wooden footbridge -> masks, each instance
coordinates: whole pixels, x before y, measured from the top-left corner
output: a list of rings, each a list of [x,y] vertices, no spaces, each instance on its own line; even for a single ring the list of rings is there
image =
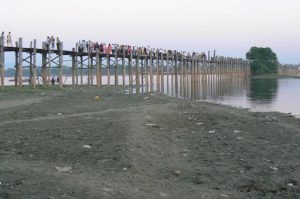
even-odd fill
[[[201,56],[201,54],[186,55],[185,53],[171,52],[161,53],[157,50],[154,52],[144,53],[144,51],[127,51],[123,48],[115,47],[111,53],[101,54],[98,49],[94,52],[78,52],[77,47],[70,50],[64,50],[62,41],[59,49],[55,50],[46,47],[46,43],[43,43],[42,48],[37,48],[37,41],[30,42],[30,47],[23,47],[22,37],[16,43],[15,47],[8,47],[4,45],[4,38],[0,38],[0,69],[1,87],[4,88],[5,66],[5,52],[15,52],[15,86],[22,86],[23,82],[23,73],[24,63],[29,64],[29,69],[30,73],[29,78],[30,85],[35,89],[37,82],[37,65],[41,66],[42,85],[46,86],[50,84],[52,75],[58,76],[59,82],[59,86],[63,87],[64,83],[63,78],[63,71],[64,63],[68,60],[64,60],[64,56],[71,56],[72,86],[84,85],[83,80],[84,72],[87,72],[87,86],[95,85],[100,86],[104,84],[111,85],[110,78],[114,78],[114,85],[124,85],[128,84],[131,86],[135,85],[139,94],[140,87],[146,87],[147,91],[154,92],[153,84],[156,84],[156,91],[163,92],[165,88],[165,80],[167,83],[167,88],[169,91],[169,80],[171,80],[173,89],[178,89],[178,83],[182,82],[186,79],[190,79],[191,82],[196,82],[201,77],[209,77],[210,75],[245,76],[250,76],[250,62],[239,58],[233,58],[213,55],[212,57],[208,51],[208,56]],[[41,54],[42,57],[41,64],[37,64],[37,54]],[[57,74],[51,74],[51,68],[57,68]],[[108,78],[106,83],[101,80],[104,75]],[[119,82],[119,76],[122,76],[122,82]],[[129,81],[124,80],[126,76],[129,77]]]

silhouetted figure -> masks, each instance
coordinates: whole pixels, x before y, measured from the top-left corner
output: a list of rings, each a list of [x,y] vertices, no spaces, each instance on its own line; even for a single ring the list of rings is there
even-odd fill
[[[51,82],[53,86],[55,84],[55,80],[52,76]]]

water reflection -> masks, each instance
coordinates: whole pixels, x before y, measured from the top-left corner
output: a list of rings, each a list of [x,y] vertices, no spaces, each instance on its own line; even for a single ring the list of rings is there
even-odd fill
[[[276,99],[276,97],[278,89],[278,79],[276,78],[253,78],[251,81],[250,88],[250,92],[247,93],[248,98],[255,101],[259,100],[263,100],[265,102],[269,101],[270,103]]]

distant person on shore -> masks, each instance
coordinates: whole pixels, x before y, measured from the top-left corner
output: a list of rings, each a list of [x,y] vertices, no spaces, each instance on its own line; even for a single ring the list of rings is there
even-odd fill
[[[1,36],[3,43],[4,46],[5,44],[5,34],[6,33],[2,32]]]
[[[57,82],[59,82],[59,77],[57,77]]]
[[[53,86],[55,84],[55,80],[52,76],[51,82]]]
[[[56,38],[56,42],[57,50],[60,50],[60,40],[58,36]]]
[[[9,34],[7,36],[7,45],[8,47],[12,47],[12,39],[11,32],[9,32]]]
[[[55,39],[53,35],[51,37],[51,48],[54,49],[55,47]]]

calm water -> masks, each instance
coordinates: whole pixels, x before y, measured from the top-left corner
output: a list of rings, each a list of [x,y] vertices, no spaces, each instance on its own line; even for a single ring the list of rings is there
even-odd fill
[[[176,86],[174,78],[169,77],[169,81],[167,81],[167,76],[164,77],[164,87],[160,84],[158,88],[156,86],[156,78],[154,75],[154,83],[153,90],[162,92],[170,96],[178,97],[184,99],[191,99],[201,101],[206,101],[215,103],[219,103],[236,107],[248,108],[252,111],[274,111],[286,113],[291,113],[300,118],[300,76],[297,78],[253,78],[237,77],[215,76],[201,76],[195,81],[191,81],[191,77],[184,78],[179,75],[177,86]],[[65,77],[64,80],[65,84],[71,84],[71,77]],[[110,81],[112,86],[114,83],[114,76],[111,76]],[[103,83],[106,84],[107,80],[107,76],[103,76]],[[142,87],[141,92],[148,92],[146,87]],[[15,83],[13,82],[6,81],[6,85],[12,85]],[[87,84],[87,77],[83,77],[83,83]],[[122,76],[119,76],[119,84],[122,84]],[[125,81],[128,85],[129,79],[127,75]],[[145,77],[139,81],[146,83]],[[150,92],[150,87],[149,85],[148,90]]]

